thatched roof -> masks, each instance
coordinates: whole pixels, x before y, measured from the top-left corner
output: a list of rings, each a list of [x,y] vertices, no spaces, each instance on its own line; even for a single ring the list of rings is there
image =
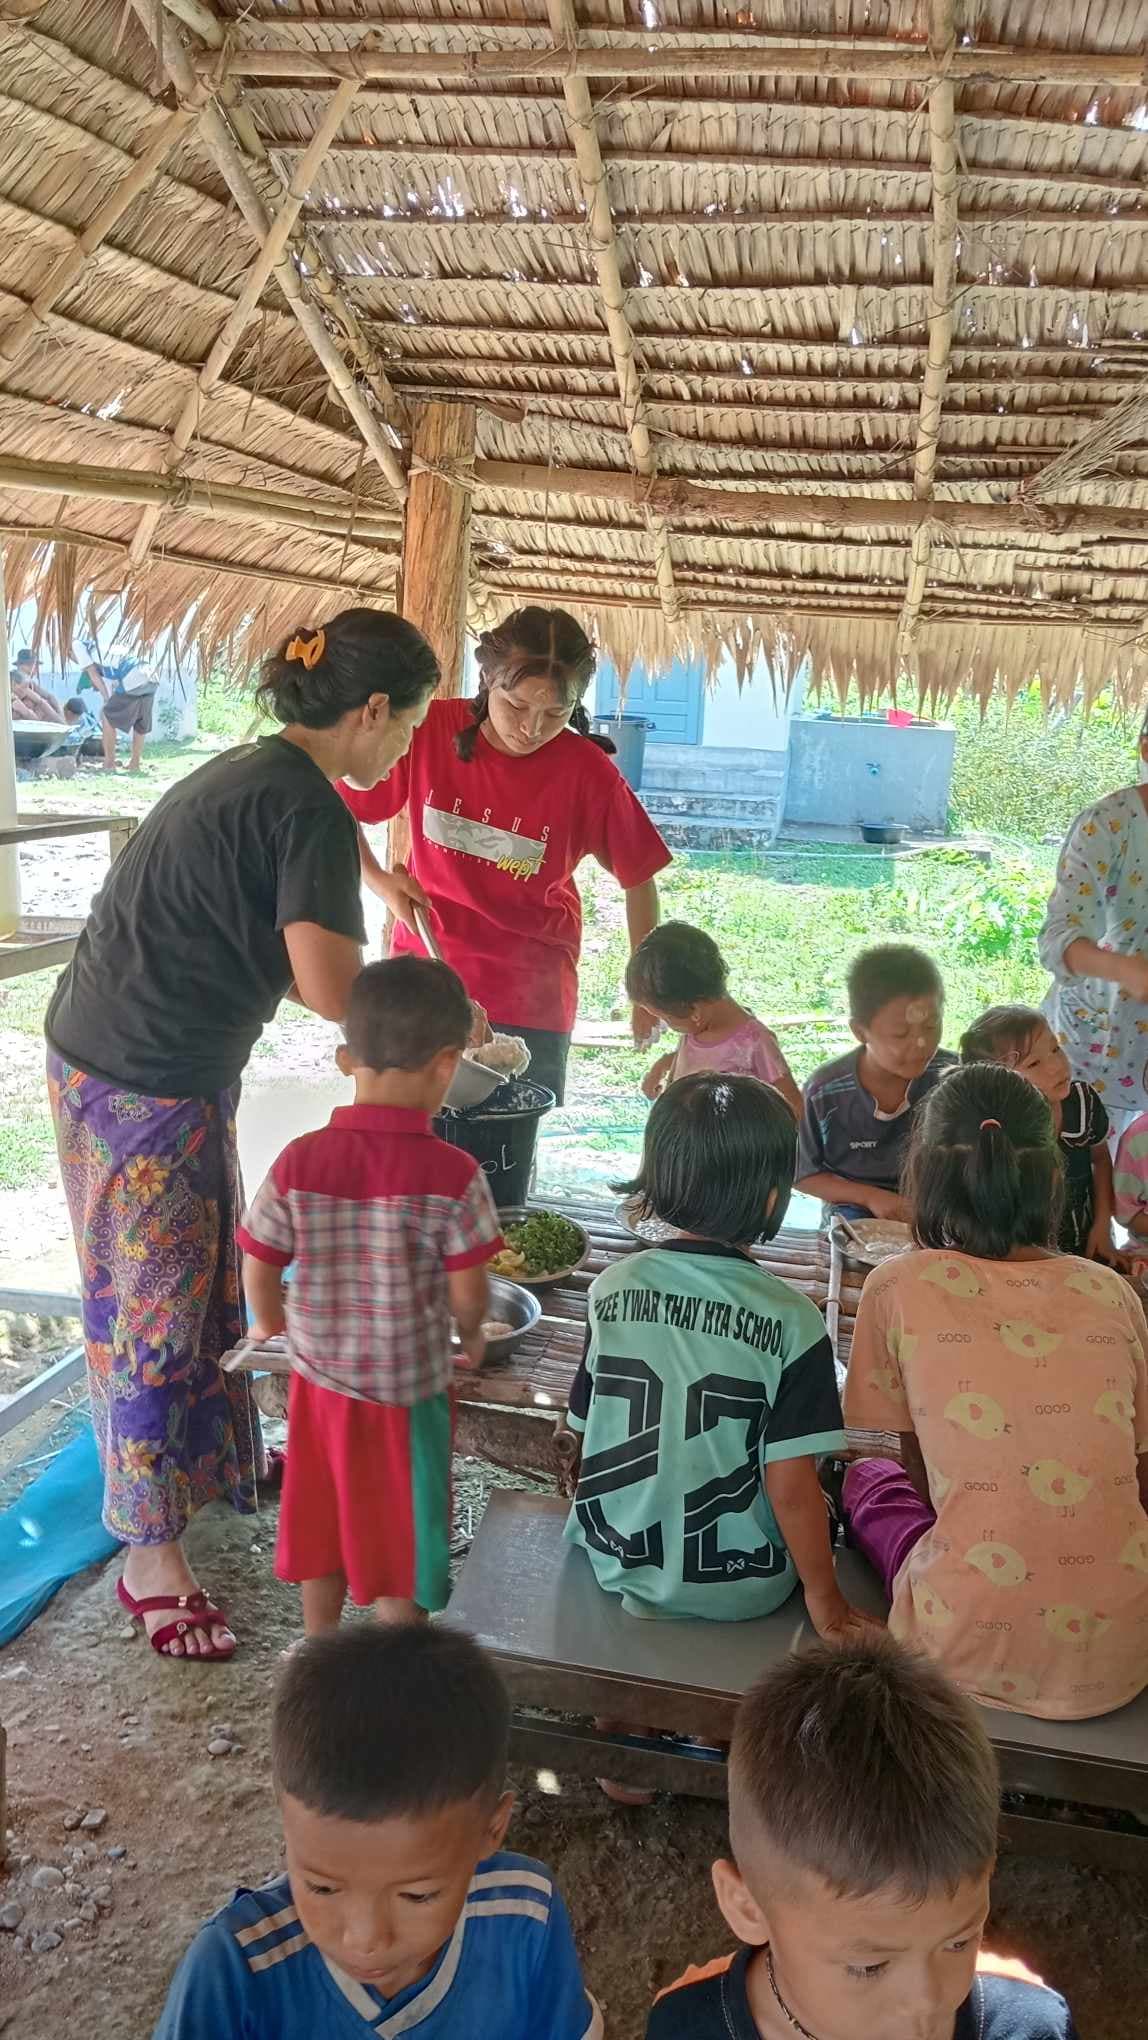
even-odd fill
[[[748,664],[763,646],[784,674],[810,649],[820,672],[885,687],[905,663],[935,695],[1040,677],[1051,694],[1148,688],[1140,641],[1148,593],[1148,101],[1142,4],[1072,7],[1064,0],[848,0],[723,7],[702,0],[137,0],[0,0],[0,518],[11,597],[37,589],[67,631],[78,591],[125,595],[134,624],[240,650],[355,599],[393,602],[415,405],[431,396],[479,405],[477,461],[453,479],[473,491],[473,612],[477,618],[533,596],[589,612],[620,661],[689,645]]]

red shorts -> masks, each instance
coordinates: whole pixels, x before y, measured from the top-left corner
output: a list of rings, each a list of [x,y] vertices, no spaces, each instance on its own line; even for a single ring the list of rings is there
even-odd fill
[[[275,1570],[279,1578],[293,1583],[343,1573],[354,1601],[363,1607],[382,1597],[411,1600],[430,1614],[443,1609],[449,1596],[452,1417],[451,1397],[445,1393],[408,1407],[361,1401],[315,1385],[293,1373],[289,1397],[289,1441],[278,1530]]]

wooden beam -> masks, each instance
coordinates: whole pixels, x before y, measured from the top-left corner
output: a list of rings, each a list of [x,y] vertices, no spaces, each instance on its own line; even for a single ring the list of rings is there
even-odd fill
[[[626,292],[621,273],[618,244],[610,203],[606,167],[601,152],[594,105],[589,87],[582,76],[566,76],[563,87],[567,129],[586,205],[586,233],[595,267],[619,390],[623,417],[638,474],[652,481],[658,469],[643,398],[636,339],[626,311]],[[670,529],[666,519],[650,510],[648,516],[659,599],[668,622],[673,625],[678,619]],[[547,0],[551,32],[575,50],[578,32],[573,0]]]
[[[752,47],[688,46],[664,33],[624,47],[576,48],[564,41],[552,47],[489,48],[490,32],[483,29],[484,42],[470,49],[425,52],[233,46],[224,54],[219,75],[322,82],[461,83],[477,89],[486,81],[523,78],[693,79],[777,76],[931,83],[937,74],[933,49],[901,43],[866,47],[864,39],[808,37],[800,45],[767,35],[756,36]],[[972,44],[954,48],[947,69],[952,80],[990,84],[1076,84],[1140,90],[1144,82],[1143,51],[1055,50]],[[378,32],[387,34],[388,24],[379,22]]]
[[[194,435],[205,401],[209,399],[254,313],[268,281],[283,258],[309,188],[330,143],[358,90],[357,82],[346,79],[335,90],[298,167],[291,191],[269,226],[259,254],[249,270],[242,289],[183,404],[172,431],[168,463],[169,471],[177,471]],[[163,508],[157,503],[146,509],[131,544],[130,563],[137,569],[145,559]],[[401,479],[397,494],[405,494]]]
[[[187,101],[167,118],[144,151],[98,207],[85,227],[73,237],[73,245],[53,263],[49,273],[23,312],[0,335],[0,385],[4,382],[34,336],[45,326],[52,307],[72,283],[138,195],[149,185],[176,144],[192,129],[200,117],[211,88],[201,81]]]
[[[471,489],[460,482],[474,457],[478,419],[474,408],[432,402],[420,406],[416,413],[401,574],[400,612],[426,636],[438,656],[441,673],[438,695],[456,696],[462,693],[467,605],[470,581]],[[388,858],[391,868],[406,863],[410,852],[410,823],[404,810],[388,827]]]
[[[943,406],[956,317],[958,208],[958,174],[955,97],[950,67],[956,45],[955,0],[929,0],[930,45],[937,71],[928,99],[933,221],[933,269],[928,322],[928,349],[921,395],[913,473],[914,495],[923,502],[932,500],[942,421]],[[911,666],[915,636],[928,578],[933,541],[928,525],[923,524],[913,533],[909,571],[898,636],[898,658]]]
[[[391,547],[397,532],[396,520],[369,504],[365,506],[220,482],[98,466],[24,460],[0,453],[0,486],[20,492],[109,500],[257,524],[283,525],[351,540],[358,545]]]
[[[878,527],[910,533],[929,520],[945,531],[973,530],[1121,538],[1143,544],[1148,507],[1009,502],[924,501],[762,490],[755,487],[710,487],[685,478],[660,475],[651,482],[623,471],[555,468],[539,463],[478,459],[474,466],[475,486],[495,492],[624,502],[640,509],[650,504],[672,518],[702,514],[730,525],[753,525],[769,536],[773,524],[811,524],[841,533]]]

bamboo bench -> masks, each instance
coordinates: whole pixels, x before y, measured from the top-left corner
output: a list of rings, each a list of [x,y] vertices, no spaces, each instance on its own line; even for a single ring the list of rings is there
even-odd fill
[[[719,1797],[725,1793],[725,1755],[739,1698],[750,1683],[810,1634],[799,1592],[769,1618],[742,1623],[636,1620],[598,1586],[585,1554],[562,1538],[568,1505],[549,1497],[497,1489],[491,1498],[444,1620],[474,1635],[498,1662],[513,1701],[512,1755],[537,1770],[611,1776],[629,1784]],[[1001,1839],[1022,1851],[1148,1868],[1148,1692],[1118,1713],[1085,1722],[1054,1722],[988,1708],[981,1713],[1000,1760],[1003,1792],[1068,1803],[1072,1812],[1005,1811]],[[848,1599],[870,1612],[884,1614],[885,1602],[874,1575],[856,1553],[838,1552],[838,1574]],[[657,1733],[600,1732],[592,1724],[596,1716],[652,1731],[700,1739],[707,1748],[661,1742]],[[1122,1830],[1095,1824],[1101,1811],[1131,1816]]]

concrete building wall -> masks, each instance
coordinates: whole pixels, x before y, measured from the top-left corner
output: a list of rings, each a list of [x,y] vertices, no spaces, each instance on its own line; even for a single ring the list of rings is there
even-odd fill
[[[900,822],[919,832],[944,833],[947,826],[956,732],[950,724],[915,724],[899,727],[876,719],[797,717],[790,726],[790,754],[785,820],[794,824],[852,826],[872,822]]]

